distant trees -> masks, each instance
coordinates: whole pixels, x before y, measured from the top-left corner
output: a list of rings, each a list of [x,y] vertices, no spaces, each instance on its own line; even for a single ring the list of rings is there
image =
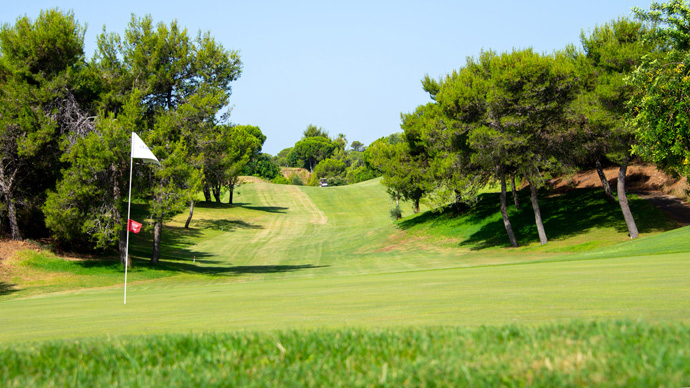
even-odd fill
[[[316,136],[314,137],[307,137],[297,142],[291,152],[294,158],[304,161],[304,167],[313,172],[315,167],[320,161],[325,159],[332,155],[336,148],[335,144],[327,137]]]
[[[320,178],[329,178],[329,185],[339,185],[351,183],[355,183],[374,178],[378,176],[376,172],[364,163],[363,151],[366,147],[360,142],[354,140],[353,144],[356,148],[346,150],[347,142],[345,134],[341,133],[332,140],[325,129],[310,124],[303,133],[303,138],[292,147],[283,150],[274,158],[274,162],[281,166],[288,167],[302,167],[313,173],[307,184],[312,185],[317,185]]]

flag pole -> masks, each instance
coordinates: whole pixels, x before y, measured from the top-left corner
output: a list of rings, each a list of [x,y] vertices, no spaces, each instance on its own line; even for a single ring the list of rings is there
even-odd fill
[[[125,268],[125,272],[124,295],[124,303],[126,306],[127,286],[127,271],[129,264],[128,252],[129,238],[130,221],[131,199],[131,183],[132,179],[133,159],[134,158],[130,157],[130,166],[129,187],[129,191],[127,219],[127,230],[126,245]]]

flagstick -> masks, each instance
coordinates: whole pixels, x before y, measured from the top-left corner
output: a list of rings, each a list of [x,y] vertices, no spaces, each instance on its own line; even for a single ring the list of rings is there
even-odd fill
[[[125,273],[124,296],[124,303],[126,306],[127,282],[127,269],[129,262],[128,255],[129,233],[130,216],[131,202],[131,187],[132,175],[133,163],[133,159],[131,156],[130,161],[130,166],[129,187],[129,191],[127,221],[127,229],[126,246],[125,269]]]

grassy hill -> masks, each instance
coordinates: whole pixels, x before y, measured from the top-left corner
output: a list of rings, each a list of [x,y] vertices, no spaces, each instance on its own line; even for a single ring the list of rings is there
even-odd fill
[[[122,271],[116,260],[65,260],[43,252],[27,251],[4,265],[0,301],[0,354],[10,354],[1,364],[26,366],[27,375],[6,365],[0,372],[16,384],[47,381],[36,352],[73,354],[76,359],[62,364],[68,372],[61,381],[128,382],[137,385],[176,375],[181,383],[244,382],[233,368],[208,371],[216,361],[264,376],[302,373],[308,380],[287,382],[298,385],[324,385],[329,375],[317,376],[308,368],[342,369],[341,361],[316,365],[308,360],[331,353],[344,362],[365,377],[347,384],[347,376],[340,375],[341,385],[401,384],[419,385],[465,364],[468,376],[489,384],[498,361],[525,350],[530,364],[500,372],[528,383],[542,372],[553,371],[561,381],[575,384],[578,368],[593,368],[586,382],[600,383],[620,370],[628,374],[622,382],[634,382],[634,376],[655,376],[653,365],[620,354],[628,348],[614,344],[614,336],[625,336],[626,328],[663,334],[652,343],[659,360],[665,360],[661,347],[668,349],[673,365],[687,365],[687,354],[676,352],[677,332],[689,333],[690,321],[690,242],[690,228],[681,228],[643,200],[631,200],[643,238],[629,242],[618,208],[606,204],[595,191],[578,190],[559,196],[542,196],[549,245],[538,246],[529,204],[510,213],[522,247],[508,250],[494,193],[484,194],[476,208],[462,212],[423,213],[394,224],[387,214],[392,205],[377,180],[350,186],[323,188],[276,185],[259,182],[244,185],[238,190],[235,207],[223,204],[198,204],[191,229],[183,229],[184,214],[165,225],[161,267],[149,267],[150,231],[134,236],[132,251],[136,264],[130,273],[127,304],[123,306]],[[104,380],[81,380],[79,369],[98,370],[104,365],[76,355],[105,352],[113,346],[145,379],[125,380],[122,375],[103,372]],[[480,348],[465,342],[467,334],[490,342],[496,331],[524,333],[524,342],[508,342],[492,356],[476,358]],[[436,343],[423,350],[405,341],[410,337],[433,344],[436,337],[445,335],[469,348],[448,353]],[[575,340],[571,355],[563,353],[559,335],[580,325],[599,327]],[[165,345],[143,357],[131,355],[169,342],[180,358],[165,368],[157,361],[166,356]],[[374,361],[354,355],[367,353],[379,341],[401,346]],[[226,348],[233,358],[209,352],[205,344],[215,338],[237,344]],[[602,338],[614,367],[589,354],[598,338]],[[445,366],[424,366],[430,359],[454,359]],[[688,376],[683,368],[670,366],[668,376]],[[406,380],[401,377],[418,371],[423,380]],[[292,348],[313,345],[297,357]],[[388,369],[366,373],[367,364]],[[268,343],[250,352],[251,343]],[[163,374],[148,373],[155,364]],[[343,347],[342,336],[349,338],[350,347]],[[140,220],[146,209],[136,208]],[[206,368],[197,373],[188,368]],[[281,363],[289,355],[291,363]]]

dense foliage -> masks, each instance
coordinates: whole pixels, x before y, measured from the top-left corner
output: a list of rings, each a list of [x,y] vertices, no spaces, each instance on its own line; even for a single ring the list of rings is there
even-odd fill
[[[131,131],[136,131],[161,162],[160,166],[142,165],[134,160],[132,186],[133,196],[147,202],[154,233],[153,263],[157,262],[163,222],[187,207],[202,188],[219,198],[225,186],[231,192],[247,162],[260,160],[259,153],[266,138],[258,127],[230,125],[223,111],[228,104],[232,83],[240,76],[242,65],[237,52],[227,50],[207,32],[200,32],[194,37],[174,21],[170,24],[154,23],[150,16],[140,18],[133,16],[123,36],[105,31],[98,38],[98,50],[89,63],[84,57],[84,28],[77,23],[73,14],[54,9],[42,12],[34,22],[26,16],[3,26],[0,33],[0,189],[4,206],[2,215],[13,238],[21,240],[22,234],[44,236],[43,224],[60,244],[72,247],[99,248],[119,247],[123,261],[130,160]]]
[[[516,210],[519,206],[516,181],[525,182],[531,191],[530,199],[541,243],[546,244],[548,240],[539,207],[538,190],[550,177],[580,168],[597,168],[608,201],[615,201],[614,194],[603,172],[603,166],[619,165],[616,195],[631,238],[638,237],[637,225],[629,206],[625,187],[628,164],[638,155],[672,173],[690,176],[690,149],[685,92],[690,66],[690,7],[686,1],[672,0],[665,4],[653,3],[649,11],[635,9],[637,20],[620,18],[581,33],[581,49],[572,45],[551,55],[535,53],[530,49],[501,53],[482,51],[477,58],[469,58],[464,66],[439,79],[423,78],[422,84],[432,101],[402,116],[402,145],[393,145],[380,140],[371,145],[368,151],[372,165],[383,174],[383,183],[394,198],[404,197],[416,203],[425,199],[440,208],[449,203],[472,205],[481,187],[497,184],[501,189],[500,206],[506,231],[512,247],[518,245],[508,213],[507,189],[510,183]]]

